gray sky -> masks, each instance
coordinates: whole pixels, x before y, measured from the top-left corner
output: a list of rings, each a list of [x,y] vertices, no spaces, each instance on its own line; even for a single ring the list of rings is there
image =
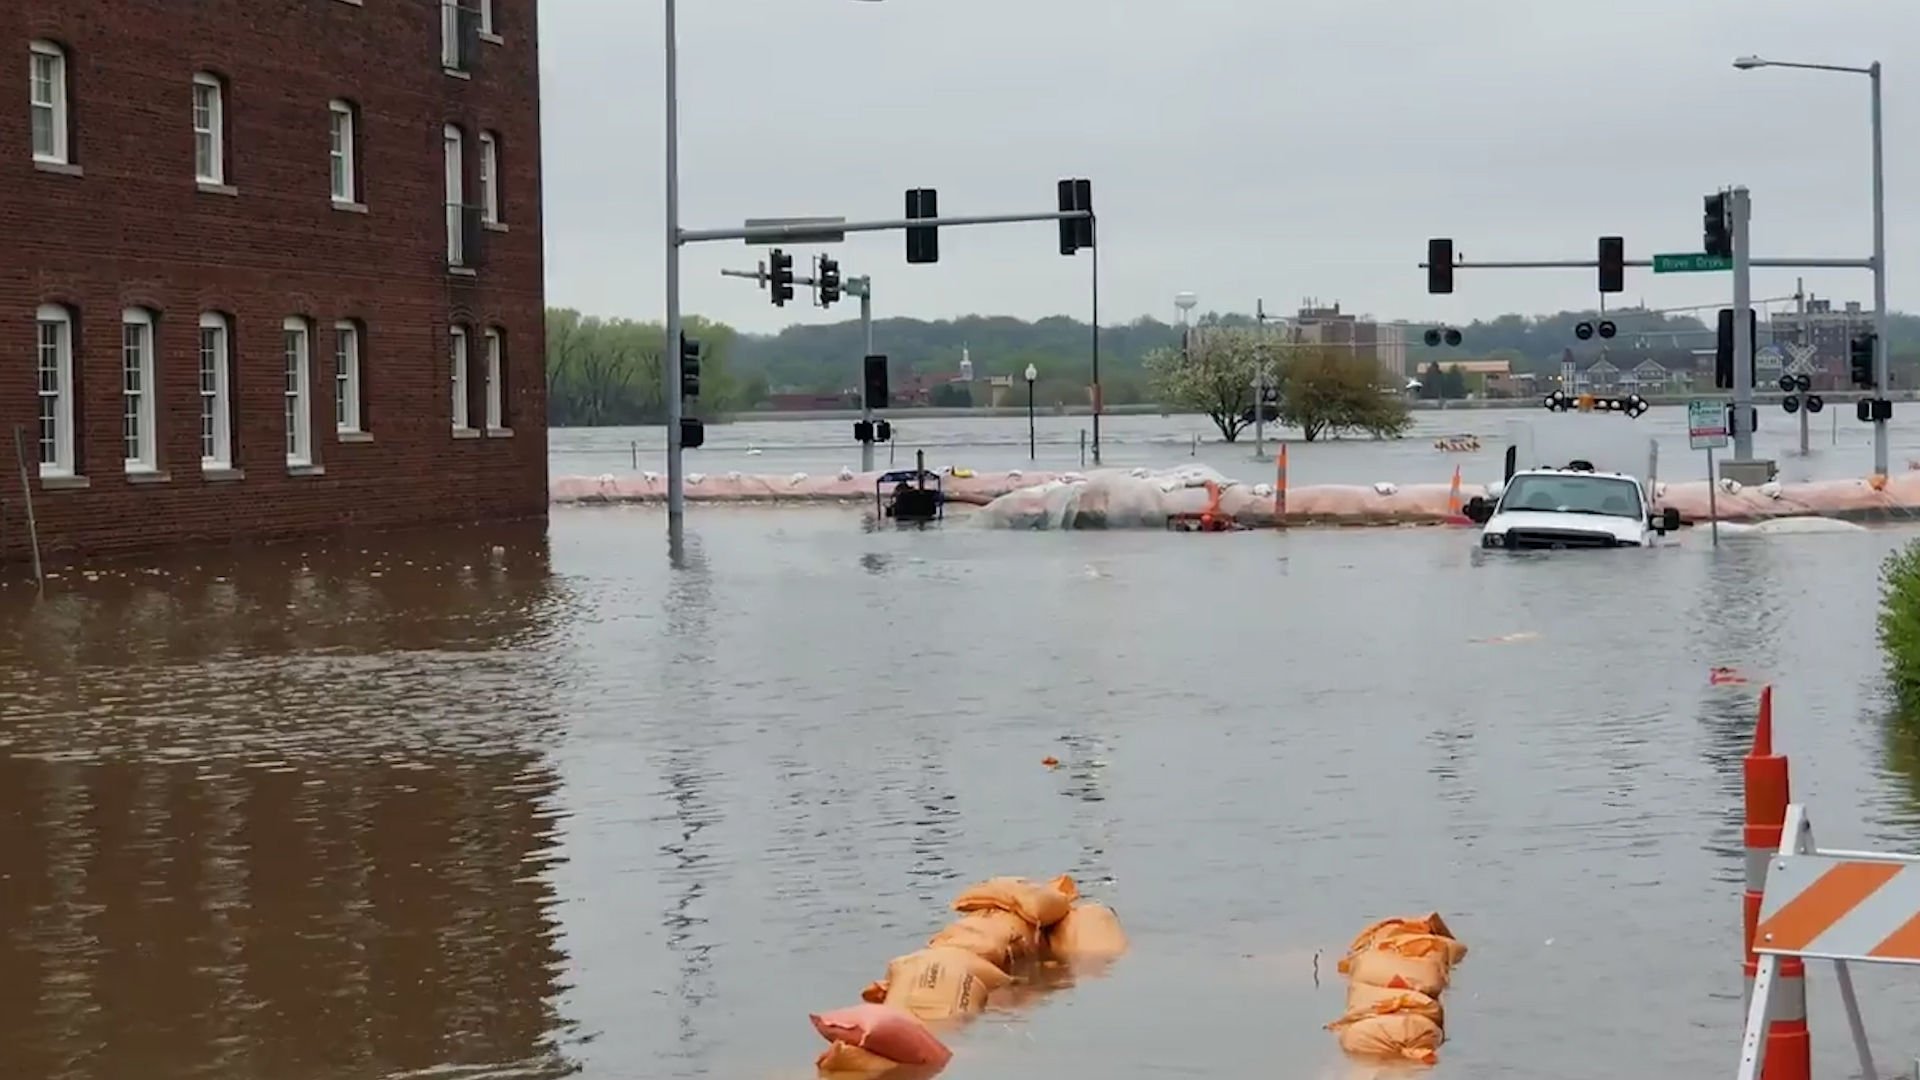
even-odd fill
[[[1885,60],[1891,306],[1920,311],[1920,61],[1920,5],[1907,0],[1212,0],[681,0],[683,225],[710,228],[775,215],[900,216],[906,187],[937,187],[942,213],[1050,210],[1057,178],[1090,177],[1100,218],[1102,322],[1172,316],[1175,291],[1195,290],[1202,308],[1291,310],[1306,295],[1384,316],[1441,321],[1592,305],[1592,271],[1463,271],[1453,297],[1427,297],[1419,262],[1427,236],[1451,235],[1466,258],[1591,258],[1599,233],[1623,234],[1629,257],[1699,249],[1701,195],[1726,183],[1752,188],[1759,255],[1863,257],[1870,252],[1868,79],[1836,73],[1732,69],[1735,54],[1853,65]],[[660,0],[541,0],[548,302],[648,320],[663,314],[662,20]],[[1089,256],[1060,257],[1052,224],[943,230],[939,264],[908,266],[901,233],[858,235],[837,248],[845,274],[873,273],[878,315],[1087,314]],[[853,303],[824,312],[800,300],[778,310],[749,282],[719,278],[721,266],[750,268],[765,250],[734,243],[691,246],[683,266],[685,308],[755,331],[853,317]],[[1629,274],[1625,302],[1677,305],[1725,301],[1728,276]],[[1865,271],[1808,272],[1815,293],[1871,302]],[[1757,271],[1756,298],[1792,292],[1792,271]]]

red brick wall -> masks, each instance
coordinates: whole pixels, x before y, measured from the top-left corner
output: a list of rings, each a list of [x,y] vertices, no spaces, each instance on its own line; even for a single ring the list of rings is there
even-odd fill
[[[35,478],[32,495],[44,552],[71,558],[193,541],[297,536],[349,525],[388,526],[545,515],[548,506],[536,0],[493,0],[497,42],[485,42],[470,80],[442,72],[438,0],[0,0],[0,86],[16,88],[0,110],[0,561],[25,557],[25,516],[12,428],[21,427],[30,473],[36,473],[35,311],[44,302],[66,303],[75,310],[82,490],[48,490]],[[464,128],[469,202],[478,190],[480,130],[495,131],[500,145],[501,215],[508,231],[487,233],[487,256],[471,279],[446,270],[442,132],[448,122]],[[164,483],[131,484],[123,471],[120,437],[120,311],[133,304],[156,311],[158,452]],[[198,317],[209,309],[231,316],[236,482],[203,479],[199,458]],[[30,39],[49,38],[68,48],[72,158],[84,175],[60,175],[34,166],[25,99]],[[503,330],[507,437],[453,438],[448,326],[469,324],[473,424],[482,424],[483,330]],[[291,476],[284,458],[281,325],[292,314],[312,320],[313,453],[325,475]],[[199,191],[194,179],[190,83],[200,69],[225,78],[230,196]],[[365,325],[361,364],[369,442],[343,442],[334,434],[332,324],[348,317]],[[366,214],[337,211],[329,200],[329,99],[359,105],[358,170]]]

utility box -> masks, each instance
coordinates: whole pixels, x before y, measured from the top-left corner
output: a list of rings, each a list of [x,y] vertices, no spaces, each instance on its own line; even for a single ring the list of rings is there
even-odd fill
[[[1727,460],[1719,462],[1720,478],[1737,482],[1744,486],[1758,486],[1774,480],[1777,475],[1777,463],[1771,459],[1756,459],[1743,461]]]

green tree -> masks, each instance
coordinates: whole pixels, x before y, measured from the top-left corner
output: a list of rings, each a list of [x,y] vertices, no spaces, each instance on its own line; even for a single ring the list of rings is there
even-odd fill
[[[1169,346],[1148,353],[1144,362],[1150,385],[1161,403],[1168,408],[1201,412],[1211,420],[1229,444],[1252,422],[1250,411],[1254,403],[1254,380],[1267,351],[1267,340],[1260,331],[1240,328],[1204,328],[1192,332],[1187,350]]]
[[[1446,383],[1445,374],[1437,360],[1429,363],[1420,380],[1419,396],[1424,400],[1438,400],[1442,398]]]
[[[1468,396],[1468,387],[1465,373],[1461,365],[1455,364],[1445,370],[1441,386],[1440,397],[1445,400],[1462,400]]]
[[[1349,356],[1344,350],[1317,347],[1292,350],[1280,369],[1280,417],[1283,422],[1300,430],[1306,441],[1350,431],[1363,431],[1377,438],[1399,437],[1412,422],[1399,386],[1390,386],[1376,364]]]
[[[586,316],[572,309],[549,309],[547,316],[547,374],[549,422],[555,426],[599,426],[663,422],[666,414],[662,364],[667,355],[662,324]],[[697,317],[686,319],[685,334],[702,345],[700,401],[707,415],[724,414],[752,404],[749,390],[764,392],[764,381],[744,382],[733,377],[727,363],[737,333],[730,327]],[[670,354],[677,370],[678,347]]]

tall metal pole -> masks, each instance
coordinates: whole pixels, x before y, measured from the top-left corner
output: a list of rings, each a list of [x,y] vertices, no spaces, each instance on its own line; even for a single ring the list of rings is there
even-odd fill
[[[1877,397],[1887,398],[1890,384],[1888,327],[1889,323],[1886,278],[1885,218],[1881,90],[1881,64],[1875,60],[1868,69],[1871,88],[1873,242],[1875,344],[1874,374]],[[1889,475],[1889,436],[1887,420],[1875,420],[1874,425],[1875,474],[1882,476]]]
[[[1103,395],[1100,382],[1099,359],[1099,278],[1098,274],[1099,252],[1095,246],[1091,260],[1092,378],[1093,382],[1092,435],[1092,457],[1095,468],[1101,464],[1101,441],[1100,420],[1103,409]]]
[[[1803,279],[1796,279],[1796,295],[1801,343],[1811,344],[1812,336],[1807,318],[1807,305]],[[1803,400],[1799,412],[1799,451],[1803,458],[1810,455],[1809,431],[1810,423],[1810,415]]]
[[[1036,439],[1035,404],[1035,380],[1030,374],[1027,379],[1028,393],[1029,435],[1029,456],[1030,462],[1037,460]]]
[[[863,277],[860,298],[860,311],[865,351],[863,355],[861,379],[861,420],[867,424],[870,431],[872,418],[871,403],[868,399],[864,369],[864,356],[874,354],[872,319],[872,305],[870,277]],[[861,469],[863,473],[871,473],[874,469],[874,443],[869,439],[861,443]]]
[[[1752,461],[1752,429],[1753,409],[1751,309],[1750,210],[1749,191],[1744,187],[1734,187],[1730,193],[1729,200],[1732,221],[1734,346],[1733,399],[1734,413],[1733,424],[1734,460],[1741,462]]]
[[[680,293],[680,260],[682,239],[679,218],[677,84],[676,0],[664,0],[665,22],[665,216],[666,238],[665,299],[667,309],[661,375],[666,411],[667,443],[668,523],[670,547],[677,549],[683,540],[684,520],[683,455],[680,426],[683,413],[678,369],[681,326]]]

